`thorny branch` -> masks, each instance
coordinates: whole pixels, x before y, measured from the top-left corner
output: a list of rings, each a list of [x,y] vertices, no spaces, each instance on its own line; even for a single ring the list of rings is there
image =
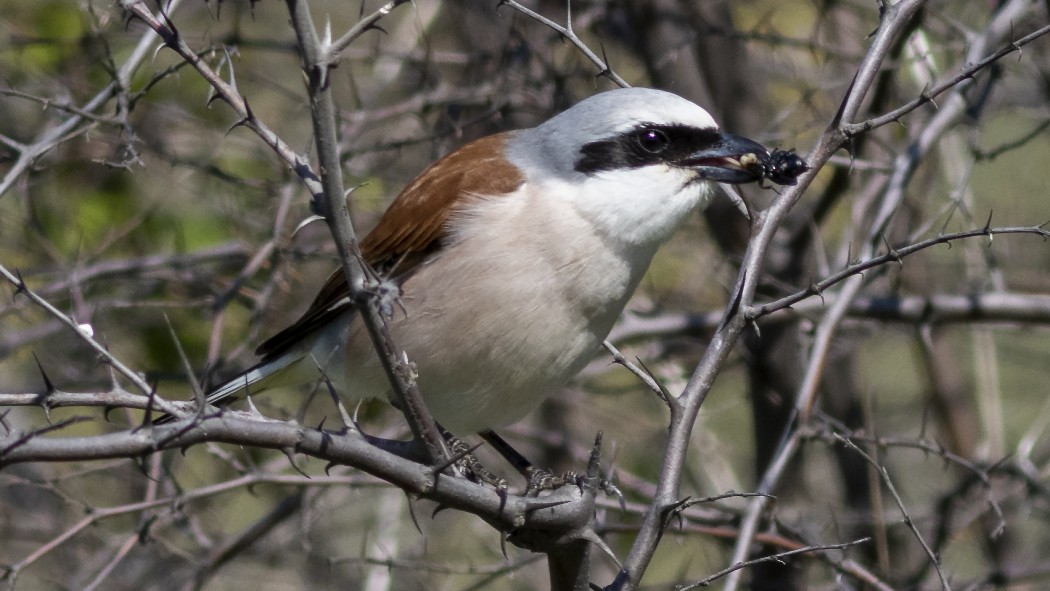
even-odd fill
[[[118,359],[101,343],[95,338],[90,328],[82,325],[74,319],[62,312],[31,290],[20,277],[12,273],[0,264],[0,275],[16,288],[18,294],[23,294],[53,317],[59,320],[81,340],[93,350],[108,364],[138,388],[146,398],[147,403],[164,412],[169,412],[173,408],[169,402],[157,396],[154,388],[147,384],[143,377],[126,366]]]
[[[174,51],[200,74],[216,92],[216,96],[229,105],[241,119],[234,126],[244,126],[256,133],[299,177],[307,187],[311,194],[321,194],[323,191],[319,177],[310,167],[308,158],[296,152],[252,112],[247,100],[238,90],[233,82],[227,82],[189,47],[167,15],[175,8],[166,3],[160,16],[155,16],[147,9],[143,0],[119,0],[119,4],[160,36],[165,46]]]
[[[994,235],[1009,234],[1031,234],[1045,238],[1050,238],[1050,232],[1043,226],[998,228],[990,227],[942,235],[899,248],[893,248],[884,254],[853,264],[815,283],[805,290],[766,304],[758,305],[748,312],[749,319],[756,319],[785,309],[807,298],[822,295],[824,291],[850,277],[861,274],[868,270],[883,267],[889,263],[900,263],[903,258],[936,245],[945,244],[964,239],[987,236],[990,241]]]

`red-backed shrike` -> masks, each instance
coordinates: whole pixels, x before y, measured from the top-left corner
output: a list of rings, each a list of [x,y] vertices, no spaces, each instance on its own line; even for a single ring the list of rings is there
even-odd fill
[[[676,95],[653,89],[631,88],[598,93],[534,128],[502,133],[474,141],[432,164],[402,191],[360,245],[366,262],[402,289],[401,304],[388,324],[395,342],[416,366],[420,390],[435,419],[450,431],[463,434],[501,427],[517,421],[564,385],[594,357],[658,250],[688,215],[706,203],[718,182],[738,183],[773,178],[763,167],[770,156],[764,147],[748,139],[723,133],[704,109]],[[334,273],[300,320],[259,346],[262,362],[209,394],[210,404],[245,391],[254,394],[273,387],[315,382],[322,368],[344,400],[385,397],[390,388],[364,328],[350,302],[343,271]]]

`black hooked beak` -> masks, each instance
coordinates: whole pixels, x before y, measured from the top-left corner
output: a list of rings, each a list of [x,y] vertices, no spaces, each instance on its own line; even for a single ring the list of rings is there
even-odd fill
[[[699,179],[736,184],[759,181],[767,176],[765,165],[770,156],[769,152],[763,145],[744,137],[720,132],[718,139],[715,143],[684,158],[677,164],[696,170]]]

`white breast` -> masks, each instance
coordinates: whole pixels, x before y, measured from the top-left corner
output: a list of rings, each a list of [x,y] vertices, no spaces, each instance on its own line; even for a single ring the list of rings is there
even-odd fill
[[[468,433],[513,423],[535,408],[543,398],[555,393],[595,355],[646,270],[656,247],[633,248],[627,254],[597,234],[567,201],[524,188],[513,194],[479,201],[456,221],[457,231],[451,244],[404,283],[403,304],[407,315],[397,314],[392,326],[394,338],[417,366],[419,386],[436,420],[455,433]],[[354,336],[347,365],[354,375],[348,376],[350,392],[366,396],[379,396],[388,389],[371,352],[363,356],[364,335]],[[548,239],[551,235],[566,237],[558,242]]]

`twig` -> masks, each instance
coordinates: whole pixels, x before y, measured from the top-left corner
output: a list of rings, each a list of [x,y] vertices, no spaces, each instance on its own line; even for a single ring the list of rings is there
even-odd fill
[[[963,68],[954,76],[924,91],[921,96],[883,115],[852,124],[844,125],[841,130],[850,136],[865,132],[899,120],[905,115],[926,104],[931,103],[933,99],[964,82],[973,78],[975,74],[986,68],[1009,54],[1020,51],[1022,47],[1034,41],[1050,32],[1049,24],[1009,44],[990,55]]]
[[[898,248],[893,248],[884,254],[851,265],[814,284],[809,288],[778,300],[752,308],[748,312],[750,318],[756,319],[789,307],[796,303],[813,296],[821,295],[824,290],[841,282],[850,277],[889,263],[898,262],[905,257],[939,244],[947,244],[956,240],[1005,234],[1032,234],[1048,239],[1050,234],[1045,225],[1022,227],[984,228],[975,229],[937,236],[914,244]]]
[[[339,55],[355,40],[367,31],[374,29],[380,30],[376,23],[384,17],[391,13],[397,7],[409,1],[407,0],[391,0],[372,13],[364,17],[343,35],[333,42],[328,49],[328,64],[333,66],[339,58]]]
[[[10,167],[0,182],[0,197],[6,194],[20,176],[30,169],[39,158],[60,143],[88,129],[78,127],[86,120],[82,115],[75,114],[63,122],[48,129],[30,143],[22,145],[17,161]],[[81,111],[89,113],[97,111],[119,92],[126,87],[132,76],[142,62],[149,54],[149,49],[154,41],[152,33],[143,35],[123,65],[117,72],[117,79],[111,82],[82,107]],[[174,10],[182,0],[172,0],[167,3],[167,10]],[[144,7],[145,14],[152,16]]]
[[[877,462],[867,453],[849,439],[841,436],[836,435],[836,439],[844,445],[857,453],[875,468],[880,478],[893,497],[902,515],[905,525],[911,530],[937,572],[943,591],[950,591],[951,587],[940,564],[940,560],[934,551],[928,544],[922,534],[918,529],[904,504],[885,467]]]
[[[138,388],[145,396],[153,398],[155,406],[164,412],[170,412],[173,408],[170,402],[156,395],[153,388],[139,375],[126,366],[95,339],[93,335],[83,328],[73,319],[53,306],[46,300],[28,288],[22,279],[9,271],[6,267],[0,264],[0,274],[17,288],[19,293],[23,294],[53,317],[57,319],[73,331],[75,335],[92,349],[111,366]]]
[[[614,363],[621,365],[633,374],[648,388],[664,401],[669,407],[673,405],[677,404],[673,397],[661,383],[647,369],[636,364],[627,359],[608,339],[602,343],[604,347],[613,357]]]
[[[121,6],[143,22],[160,36],[166,46],[174,51],[197,71],[208,83],[219,98],[229,105],[241,119],[234,126],[242,125],[256,133],[300,178],[312,194],[318,194],[322,192],[320,179],[309,166],[307,157],[297,153],[252,112],[245,97],[241,95],[233,84],[228,83],[188,46],[167,15],[173,9],[169,8],[158,17],[149,12],[141,0],[118,0]]]
[[[604,76],[622,88],[631,86],[626,81],[610,68],[606,61],[602,59],[581,40],[572,29],[572,21],[571,0],[566,0],[567,12],[566,26],[562,26],[514,0],[500,0],[500,5],[509,7],[545,25],[563,36],[591,61],[599,70],[598,76]]]
[[[867,542],[870,538],[863,538],[854,541],[838,544],[808,546],[763,557],[736,563],[725,569],[689,585],[676,587],[679,591],[688,591],[708,586],[716,580],[736,571],[759,564],[767,562],[774,562],[783,563],[785,558],[800,554],[823,552],[834,550],[844,550],[853,546]]]

